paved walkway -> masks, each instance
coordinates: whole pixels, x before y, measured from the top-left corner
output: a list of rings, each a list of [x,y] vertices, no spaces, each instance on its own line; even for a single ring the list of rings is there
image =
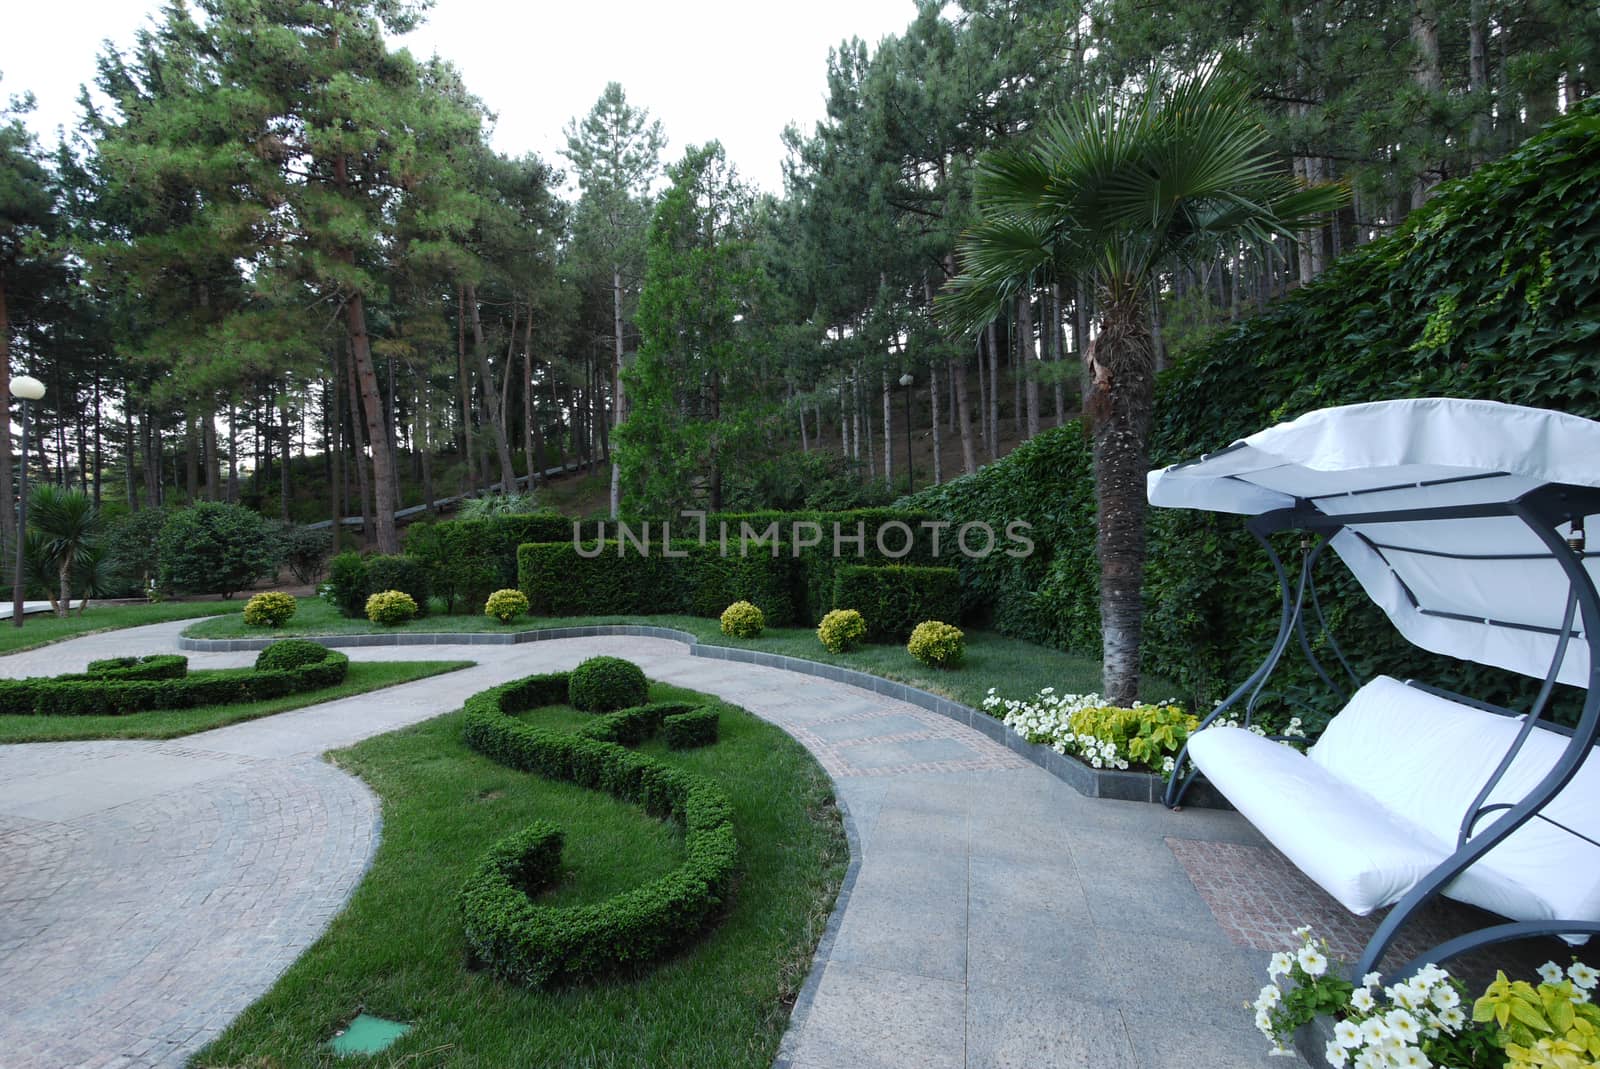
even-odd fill
[[[0,1063],[7,1067],[178,1066],[263,991],[319,935],[359,881],[380,834],[376,799],[357,781],[319,758],[323,752],[454,709],[465,695],[522,674],[565,668],[599,652],[633,658],[653,677],[715,693],[781,726],[807,745],[833,777],[858,831],[859,863],[778,1059],[789,1069],[1044,1067],[1234,1067],[1271,1065],[1241,1003],[1256,990],[1263,954],[1233,946],[1164,840],[1169,837],[1260,845],[1236,815],[1087,799],[984,737],[940,716],[850,686],[757,666],[692,657],[676,642],[633,638],[592,638],[507,647],[361,648],[347,652],[361,659],[461,658],[480,662],[463,672],[165,742],[101,742],[0,746]],[[0,659],[0,675],[71,671],[100,656],[173,650],[180,622],[84,638]],[[191,654],[195,668],[249,663],[254,654]]]

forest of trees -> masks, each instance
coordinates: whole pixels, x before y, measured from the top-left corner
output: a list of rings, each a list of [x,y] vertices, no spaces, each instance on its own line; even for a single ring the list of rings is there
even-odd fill
[[[449,62],[390,49],[417,16],[398,0],[201,0],[174,4],[129,46],[104,53],[72,137],[48,154],[26,128],[26,86],[0,115],[0,354],[48,386],[35,411],[35,475],[135,509],[199,500],[239,501],[288,520],[362,514],[373,547],[396,551],[395,509],[466,490],[510,489],[554,464],[575,460],[609,476],[609,513],[659,514],[682,507],[845,505],[886,499],[905,487],[907,390],[921,456],[918,485],[969,471],[1078,410],[1082,362],[1095,328],[1094,292],[1051,281],[1029,289],[974,334],[949,330],[934,301],[959,271],[959,238],[974,222],[972,179],[979,154],[1023,139],[1060,106],[1130,97],[1218,58],[1251,86],[1281,169],[1309,183],[1348,182],[1347,204],[1289,242],[1227,249],[1157,274],[1148,297],[1158,364],[1209,331],[1320,273],[1332,258],[1395,227],[1436,185],[1502,153],[1596,86],[1600,9],[1570,0],[1451,0],[1153,5],[1134,0],[918,2],[904,31],[875,44],[843,42],[829,60],[827,117],[812,130],[787,129],[784,192],[766,195],[743,180],[715,142],[668,154],[667,132],[616,83],[569,125],[563,158],[505,157],[488,147],[492,119]],[[15,442],[0,434],[0,502],[14,499]],[[0,507],[0,534],[12,535],[13,510]]]

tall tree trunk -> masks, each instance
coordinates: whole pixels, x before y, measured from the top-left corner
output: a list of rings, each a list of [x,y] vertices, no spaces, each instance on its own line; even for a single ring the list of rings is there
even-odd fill
[[[942,416],[938,383],[938,368],[936,364],[929,364],[929,398],[933,480],[934,485],[942,485],[943,479],[941,420]]]
[[[1063,426],[1066,419],[1065,384],[1061,377],[1065,359],[1062,319],[1062,302],[1058,283],[1051,282],[1048,295],[1048,313],[1045,321],[1048,325],[1049,335],[1049,358],[1052,362],[1055,375],[1053,394],[1056,427]]]
[[[218,455],[218,443],[215,424],[215,414],[209,406],[202,415],[202,444],[205,461],[206,499],[210,501],[219,501],[220,477],[220,459]]]
[[[977,459],[971,415],[968,385],[963,361],[952,359],[948,364],[949,374],[956,401],[958,426],[961,444],[964,473],[970,475],[977,472]]]
[[[97,510],[102,502],[102,477],[104,462],[102,434],[101,393],[101,380],[98,361],[95,368],[93,388],[93,447],[94,461],[92,487],[92,498]]]
[[[1025,377],[1026,417],[1026,433],[1028,440],[1036,437],[1040,430],[1040,395],[1037,374],[1038,357],[1035,347],[1031,288],[1019,297],[1017,305],[1018,314],[1019,352],[1018,373]],[[1048,312],[1044,317],[1048,323]]]
[[[0,532],[9,545],[16,536],[17,508],[14,484],[11,436],[8,422],[0,436]],[[10,367],[10,342],[6,279],[3,270],[0,270],[0,405],[8,415],[11,410],[11,396],[9,391]]]
[[[479,486],[476,470],[476,459],[472,431],[472,397],[471,380],[466,359],[465,332],[466,328],[465,297],[464,287],[458,285],[457,345],[458,351],[458,379],[461,395],[462,441],[465,478],[464,493],[472,493]]]
[[[344,416],[342,405],[342,383],[345,373],[339,350],[336,346],[330,355],[331,373],[329,382],[330,410],[328,445],[331,463],[329,485],[332,550],[336,554],[342,550],[345,503],[345,468],[343,432]]]
[[[1088,409],[1093,429],[1093,463],[1098,509],[1098,550],[1101,572],[1101,610],[1105,696],[1114,705],[1132,706],[1138,695],[1143,612],[1142,589],[1145,554],[1146,473],[1154,387],[1154,354],[1144,318],[1148,288],[1128,283],[1121,291],[1102,297],[1100,332],[1090,346],[1091,391]]]
[[[988,353],[989,384],[988,411],[988,450],[991,461],[999,457],[999,439],[999,356],[997,323],[992,320],[987,326],[985,335]]]
[[[1494,101],[1490,90],[1487,43],[1488,33],[1487,0],[1469,0],[1468,32],[1469,44],[1469,90],[1473,98],[1472,113],[1472,125],[1469,137],[1472,166],[1477,167],[1488,157],[1492,133]]]
[[[466,303],[469,310],[474,352],[479,369],[486,410],[501,470],[501,490],[507,494],[515,493],[516,479],[498,387],[490,364],[481,321],[475,285],[468,282],[464,287]]]
[[[418,451],[420,464],[419,475],[425,509],[430,514],[434,512],[435,491],[433,473],[434,441],[433,435],[434,423],[432,400],[432,385],[424,373],[420,378],[418,402],[422,435],[421,447]]]
[[[976,366],[979,391],[978,432],[989,460],[993,460],[988,418],[989,413],[987,372],[989,332],[987,330],[977,338],[976,351]]]
[[[290,519],[290,499],[292,495],[292,474],[291,459],[294,423],[291,418],[293,413],[287,406],[289,399],[287,392],[284,396],[286,406],[282,411],[281,431],[280,504],[280,520],[287,524]]]
[[[621,379],[624,350],[622,310],[622,287],[619,264],[614,264],[612,285],[613,303],[613,359],[611,381],[613,404],[614,425],[619,426],[625,417],[623,386]],[[611,467],[611,478],[609,503],[611,519],[615,520],[619,517],[620,503],[620,465],[613,456]]]
[[[184,462],[186,497],[191,504],[199,500],[199,462],[197,436],[197,422],[193,414],[185,414],[185,439]]]
[[[723,485],[724,475],[720,450],[713,441],[709,475],[709,504],[711,512],[721,512],[724,506]],[[721,417],[721,373],[714,369],[710,376],[710,419],[713,427],[717,426]]]
[[[140,499],[137,489],[135,463],[138,450],[132,404],[125,398],[123,406],[124,415],[125,465],[125,488],[130,510],[136,513],[140,508]],[[6,500],[4,504],[9,509],[10,501]]]
[[[352,294],[346,302],[347,331],[350,338],[350,354],[372,457],[372,480],[373,526],[376,548],[382,554],[398,554],[400,547],[395,521],[394,460],[392,444],[387,438],[382,400],[372,359],[362,294]]]
[[[1410,21],[1410,38],[1414,53],[1414,81],[1428,102],[1424,107],[1431,107],[1443,92],[1443,76],[1440,62],[1439,19],[1434,0],[1413,0]],[[1410,205],[1413,210],[1425,203],[1433,188],[1442,179],[1441,160],[1421,160],[1419,170],[1414,179]]]
[[[528,488],[530,493],[539,481],[543,466],[536,443],[537,429],[537,404],[534,387],[534,359],[531,346],[534,305],[530,299],[528,317],[524,327],[523,352],[524,451],[528,477]]]
[[[893,443],[892,396],[889,372],[886,366],[881,373],[883,419],[884,455],[883,471],[885,483],[893,487]]]

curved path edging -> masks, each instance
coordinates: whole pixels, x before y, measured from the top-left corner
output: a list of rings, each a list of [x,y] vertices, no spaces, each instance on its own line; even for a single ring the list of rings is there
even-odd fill
[[[688,646],[691,656],[753,664],[786,670],[855,686],[945,716],[984,735],[1071,786],[1086,797],[1161,804],[1165,785],[1160,777],[1150,773],[1096,769],[1044,745],[1029,742],[986,713],[937,694],[868,673],[805,659],[755,650],[703,643],[691,632],[653,625],[601,624],[501,632],[441,632],[287,636],[307,639],[331,648],[450,645],[510,645],[578,638],[612,636],[645,637],[678,641]],[[179,635],[179,649],[194,652],[235,652],[261,650],[279,638],[209,639]],[[1198,779],[1185,797],[1189,808],[1229,809],[1233,807],[1207,783]]]

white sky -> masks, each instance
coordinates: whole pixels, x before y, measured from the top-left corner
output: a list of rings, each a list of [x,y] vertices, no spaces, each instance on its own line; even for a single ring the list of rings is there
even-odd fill
[[[493,142],[496,150],[515,155],[531,150],[564,167],[562,126],[588,111],[609,81],[621,81],[631,101],[662,121],[669,142],[664,161],[676,160],[688,144],[719,138],[741,173],[773,192],[781,191],[782,128],[794,120],[807,132],[825,109],[827,49],[855,35],[872,44],[905,28],[915,15],[914,0],[806,0],[799,5],[753,0],[439,0],[420,29],[400,41],[421,58],[436,52],[462,69],[468,85],[498,116]],[[78,86],[94,78],[94,58],[107,38],[126,48],[135,30],[160,10],[160,0],[63,0],[57,3],[10,3],[0,34],[0,95],[32,90],[39,103],[30,123],[47,145],[55,145],[55,129],[75,122]]]

